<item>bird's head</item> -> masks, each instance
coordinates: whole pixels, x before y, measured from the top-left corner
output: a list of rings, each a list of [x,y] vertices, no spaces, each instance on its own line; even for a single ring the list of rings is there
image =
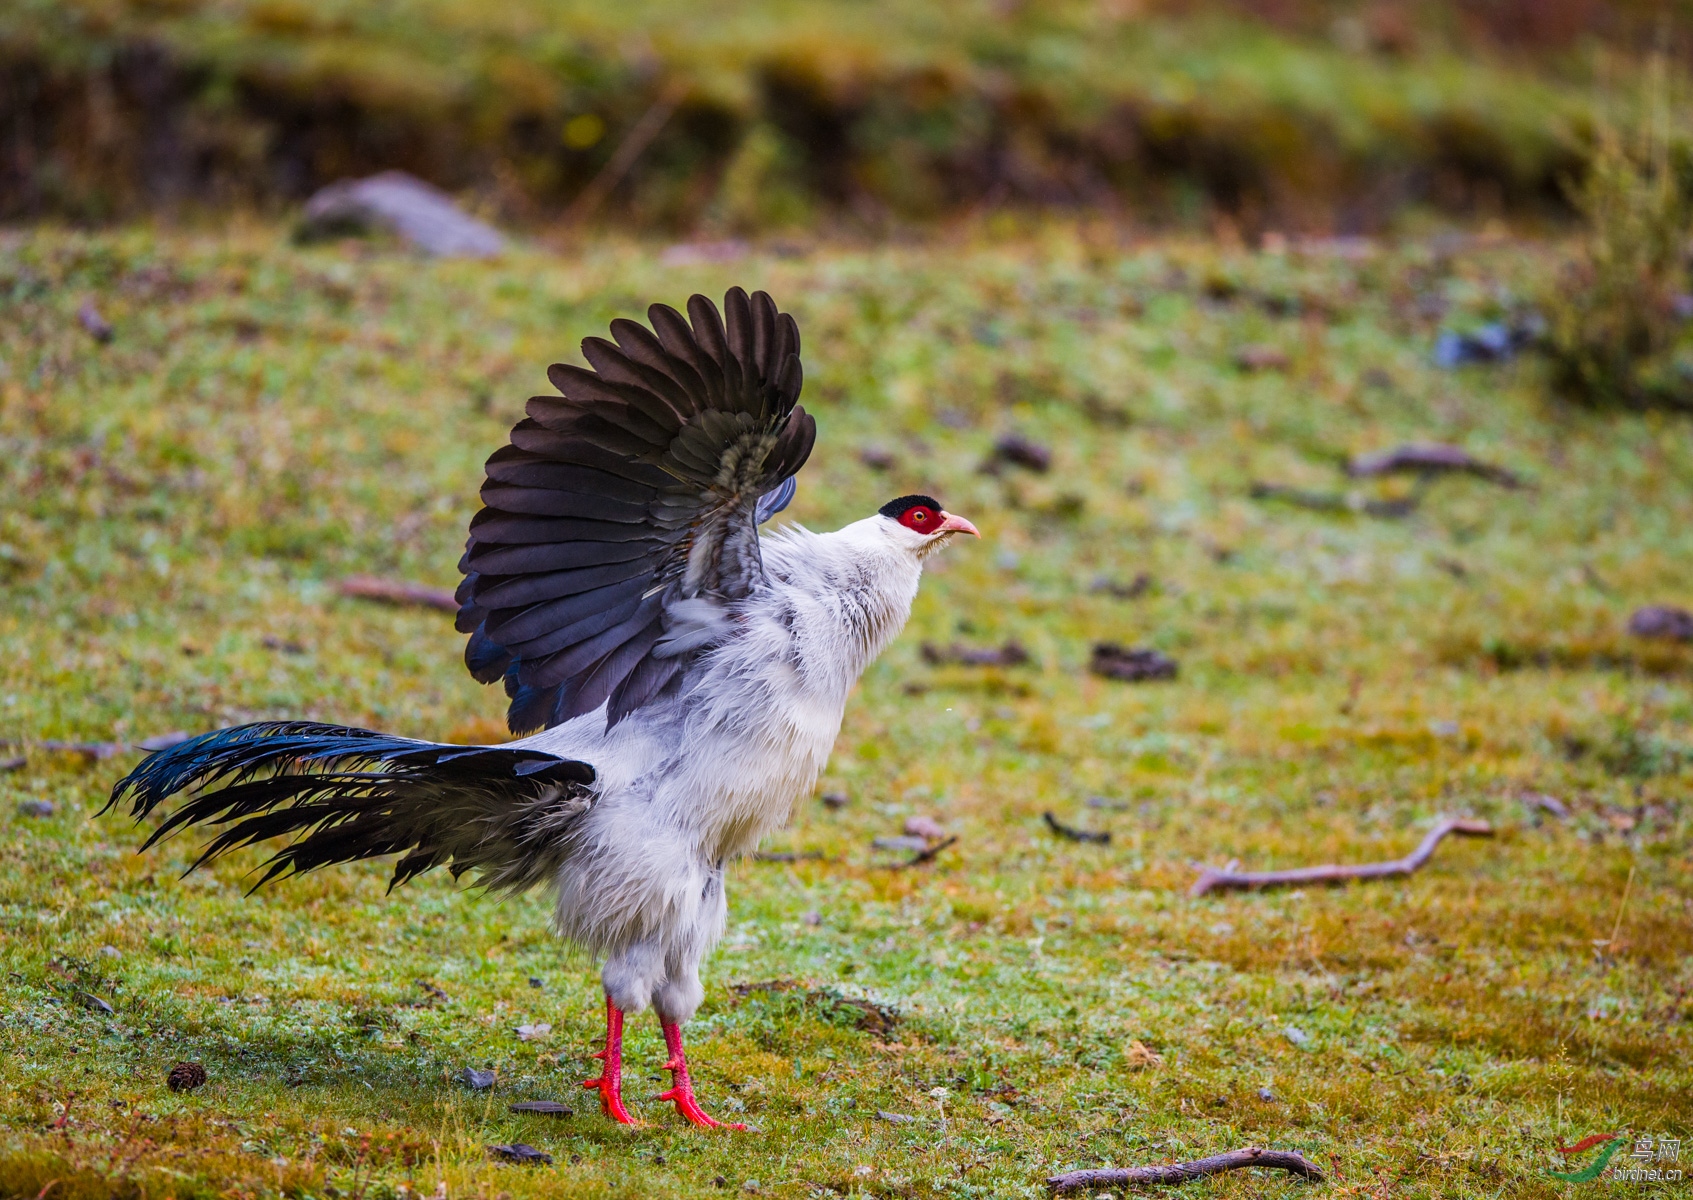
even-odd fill
[[[879,511],[877,523],[889,540],[922,558],[944,545],[956,534],[965,533],[979,538],[979,532],[969,520],[946,512],[933,498],[921,495],[908,495],[888,502]]]

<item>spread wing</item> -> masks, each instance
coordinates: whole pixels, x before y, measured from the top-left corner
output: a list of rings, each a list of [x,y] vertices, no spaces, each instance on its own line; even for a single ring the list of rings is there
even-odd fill
[[[532,398],[508,445],[492,455],[461,567],[458,628],[470,634],[465,663],[480,682],[505,679],[514,734],[552,726],[608,704],[608,725],[656,698],[677,682],[690,659],[726,629],[728,605],[765,586],[756,524],[784,506],[815,439],[815,421],[796,404],[802,385],[798,325],[765,294],[734,289],[725,296],[724,317],[709,299],[695,294],[688,302],[689,321],[668,305],[649,308],[650,330],[628,319],[611,322],[613,342],[588,337],[581,348],[592,370],[555,363],[548,376],[562,395]]]

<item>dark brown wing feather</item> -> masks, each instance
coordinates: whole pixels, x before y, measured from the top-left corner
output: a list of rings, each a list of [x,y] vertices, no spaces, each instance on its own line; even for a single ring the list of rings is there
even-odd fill
[[[557,363],[547,373],[561,395],[532,398],[508,445],[488,459],[483,508],[472,522],[462,569],[458,629],[470,633],[466,664],[483,683],[503,678],[512,701],[507,718],[514,734],[555,725],[606,704],[611,723],[664,694],[684,672],[695,650],[676,654],[671,605],[683,599],[738,600],[764,585],[755,519],[759,498],[782,487],[805,464],[815,438],[815,422],[796,404],[803,384],[798,325],[765,294],[727,293],[722,314],[706,296],[690,297],[687,317],[664,305],[649,308],[650,329],[630,320],[612,321],[611,340],[587,338],[581,348],[591,370]]]

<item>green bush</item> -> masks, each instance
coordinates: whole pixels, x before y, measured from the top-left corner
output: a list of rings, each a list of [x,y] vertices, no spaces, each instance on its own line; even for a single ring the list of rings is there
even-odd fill
[[[1596,406],[1693,408],[1693,345],[1687,337],[1689,204],[1662,121],[1663,67],[1656,63],[1649,75],[1649,116],[1639,145],[1631,148],[1613,126],[1601,125],[1585,177],[1571,197],[1587,226],[1579,255],[1548,298],[1550,348],[1556,385],[1567,397]]]

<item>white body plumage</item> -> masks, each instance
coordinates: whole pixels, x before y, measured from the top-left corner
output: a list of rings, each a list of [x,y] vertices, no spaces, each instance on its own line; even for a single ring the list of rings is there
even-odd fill
[[[848,695],[864,669],[894,638],[908,619],[925,555],[947,539],[914,532],[886,516],[875,516],[823,535],[792,526],[760,539],[768,585],[725,611],[731,632],[703,656],[680,695],[640,710],[608,729],[602,709],[515,744],[591,763],[597,772],[595,805],[575,823],[571,850],[557,878],[557,927],[563,936],[607,958],[602,981],[614,1004],[628,1013],[653,1005],[666,1021],[685,1022],[703,999],[697,966],[725,928],[723,865],[787,821],[795,800],[812,790],[838,736]]]

